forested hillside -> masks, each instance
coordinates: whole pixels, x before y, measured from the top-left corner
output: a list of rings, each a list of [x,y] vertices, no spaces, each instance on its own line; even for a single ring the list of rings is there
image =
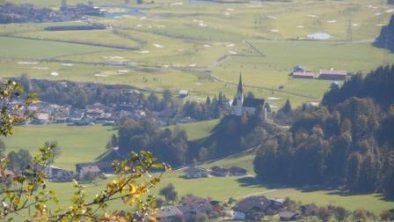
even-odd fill
[[[388,197],[393,197],[394,193],[394,142],[391,135],[394,130],[394,66],[389,67],[381,67],[369,74],[364,78],[360,75],[355,76],[344,84],[341,88],[333,86],[331,90],[326,94],[323,100],[324,105],[318,108],[309,108],[305,107],[295,112],[293,123],[289,131],[285,131],[274,137],[265,140],[256,155],[254,162],[255,171],[261,181],[298,185],[307,185],[316,184],[342,187],[352,192],[382,192]]]
[[[394,103],[394,66],[383,66],[385,67],[380,67],[375,70],[371,72],[364,78],[362,74],[358,74],[354,76],[349,80],[345,82],[343,86],[340,88],[335,84],[331,85],[331,90],[324,95],[322,102],[323,105],[332,108],[337,104],[346,100],[351,97],[357,97],[361,98],[368,97],[372,98],[376,104],[386,108]]]
[[[375,41],[375,46],[388,49],[389,50],[393,52],[394,50],[394,14],[391,18],[390,23],[382,28],[380,35],[379,35]],[[391,3],[389,2],[390,4],[394,4],[393,0]]]

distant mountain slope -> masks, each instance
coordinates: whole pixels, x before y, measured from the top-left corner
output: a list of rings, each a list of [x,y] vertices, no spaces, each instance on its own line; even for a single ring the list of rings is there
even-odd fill
[[[385,48],[393,52],[394,52],[394,14],[391,18],[390,23],[382,28],[380,35],[376,38],[374,45],[378,47]],[[394,0],[391,0],[391,2],[394,2]],[[390,3],[393,4],[394,4],[394,3]]]

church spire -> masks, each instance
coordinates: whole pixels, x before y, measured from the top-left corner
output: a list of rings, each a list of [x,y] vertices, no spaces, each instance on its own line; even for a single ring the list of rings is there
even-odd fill
[[[238,87],[238,93],[243,93],[243,86],[242,79],[242,75],[240,72]]]

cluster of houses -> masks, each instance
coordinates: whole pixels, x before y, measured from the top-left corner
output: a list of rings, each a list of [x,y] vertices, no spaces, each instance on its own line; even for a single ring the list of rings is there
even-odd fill
[[[43,169],[47,179],[52,182],[68,182],[74,179],[81,181],[91,181],[98,177],[106,177],[107,174],[113,173],[112,164],[108,163],[80,163],[76,165],[76,171],[72,171],[53,165],[48,165]],[[0,184],[4,180],[8,178],[12,178],[24,172],[18,172],[7,169],[0,168]]]
[[[40,102],[29,107],[31,111],[35,112],[35,118],[31,120],[28,124],[42,125],[47,124],[58,124],[81,125],[90,125],[94,124],[113,125],[117,119],[121,116],[127,115],[135,117],[141,117],[145,115],[142,111],[138,112],[139,111],[127,111],[119,110],[105,106],[101,104],[88,105],[83,109],[74,108],[68,105],[67,106],[48,103],[44,102]]]
[[[78,20],[86,16],[103,16],[104,12],[99,8],[90,4],[80,4],[73,6],[62,6],[60,10],[56,11],[46,8],[37,8],[30,4],[21,4],[19,5],[10,3],[0,4],[0,24],[16,23],[35,22],[60,22]]]
[[[227,168],[216,166],[211,167],[210,169],[206,169],[201,167],[193,166],[189,166],[191,167],[187,167],[184,171],[184,176],[182,177],[189,179],[194,179],[208,177],[216,177],[237,176],[244,176],[247,174],[247,170],[240,167],[234,166]]]
[[[329,69],[320,69],[319,72],[315,72],[306,70],[303,66],[299,65],[298,65],[294,67],[292,73],[291,71],[291,76],[294,78],[314,79],[331,80],[346,80],[347,77],[349,73],[345,70],[337,70],[333,68]]]
[[[222,220],[253,221],[260,221],[267,216],[274,217],[281,221],[293,221],[301,219],[304,216],[309,216],[318,212],[319,208],[315,205],[303,205],[294,210],[294,206],[290,206],[290,200],[269,198],[262,196],[251,196],[234,202],[236,203],[227,203],[223,204],[218,201],[213,200],[209,198],[203,198],[189,195],[182,198],[177,206],[163,206],[157,209],[156,214],[157,221],[166,222],[201,221]]]
[[[195,122],[197,120],[189,116],[182,116],[180,117],[176,116],[178,110],[169,108],[162,111],[161,112],[151,111],[141,107],[136,108],[131,104],[118,104],[117,106],[111,107],[98,103],[91,105],[86,105],[84,109],[74,108],[69,105],[60,105],[43,102],[31,106],[30,110],[35,112],[35,117],[26,124],[40,125],[51,124],[64,124],[81,126],[97,124],[108,125],[110,126],[115,124],[118,120],[124,117],[137,120],[149,117],[150,120],[155,121],[162,126],[166,126],[172,124],[181,124]]]
[[[103,163],[80,163],[76,165],[76,171],[71,171],[58,167],[54,165],[47,166],[44,170],[46,176],[49,181],[54,182],[66,182],[70,181],[74,179],[81,181],[90,181],[98,177],[105,177],[105,173],[111,173],[113,172],[111,164]]]
[[[154,120],[160,125],[164,126],[169,124],[188,123],[197,121],[197,120],[188,116],[175,118],[177,110],[175,109],[166,109],[160,112],[151,111],[141,107],[137,108],[132,104],[119,104],[115,106],[106,106],[100,103],[97,103],[92,105],[88,105],[84,108],[76,108],[69,105],[60,105],[44,102],[40,102],[29,107],[30,111],[35,112],[35,117],[26,124],[38,125],[53,124],[64,124],[81,126],[97,124],[108,125],[113,125],[120,119],[124,117],[137,120],[148,117],[152,120]]]

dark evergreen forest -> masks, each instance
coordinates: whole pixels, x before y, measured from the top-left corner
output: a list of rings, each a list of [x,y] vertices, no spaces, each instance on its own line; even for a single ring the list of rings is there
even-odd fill
[[[264,182],[297,185],[322,185],[339,187],[351,192],[365,193],[374,192],[382,192],[388,197],[394,197],[394,75],[394,66],[378,67],[364,78],[360,73],[354,76],[340,87],[334,84],[324,97],[320,107],[308,107],[304,106],[292,112],[293,118],[290,130],[281,132],[270,138],[266,138],[257,152],[254,162],[255,170],[259,179]]]

